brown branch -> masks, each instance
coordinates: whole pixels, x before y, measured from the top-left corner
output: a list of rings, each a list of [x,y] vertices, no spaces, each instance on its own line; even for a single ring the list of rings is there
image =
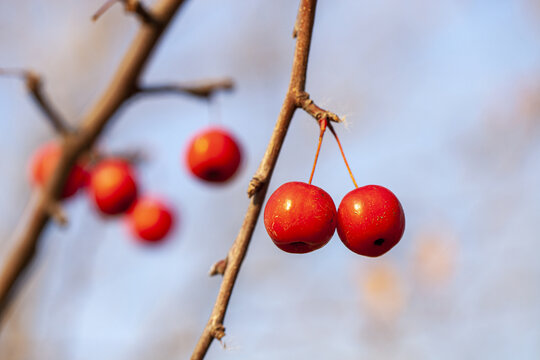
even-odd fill
[[[155,17],[143,6],[139,0],[123,0],[125,6],[125,10],[132,13],[136,14],[143,23],[152,25],[156,25],[157,21]]]
[[[203,360],[214,338],[219,340],[225,335],[223,322],[232,292],[242,263],[245,256],[264,201],[268,185],[293,115],[298,106],[299,98],[304,93],[309,53],[317,0],[301,0],[295,26],[297,35],[296,45],[289,88],[285,98],[272,135],[264,156],[248,190],[252,195],[242,226],[237,237],[228,253],[227,262],[219,292],[211,314],[191,357],[192,360]],[[254,189],[252,185],[254,182],[257,184]]]
[[[220,91],[232,90],[234,86],[234,82],[229,78],[223,78],[225,79],[201,82],[197,84],[184,85],[180,84],[153,85],[143,86],[137,89],[137,92],[144,95],[146,94],[150,95],[170,93],[175,94],[183,94],[206,98],[210,98],[215,92]]]
[[[52,176],[46,185],[37,203],[31,210],[29,220],[25,226],[22,234],[5,252],[4,259],[0,264],[0,321],[5,313],[6,308],[16,293],[18,281],[33,260],[38,240],[50,217],[48,204],[60,199],[62,191],[72,167],[83,154],[91,148],[108,123],[128,99],[133,95],[143,71],[163,32],[179,8],[186,0],[159,0],[151,10],[160,25],[141,27],[124,57],[108,87],[97,102],[83,120],[81,127],[78,131],[65,137],[62,143],[62,155]]]
[[[68,219],[60,203],[56,202],[51,202],[46,205],[46,207],[47,211],[54,221],[58,223],[59,225],[63,226],[67,225],[68,221]]]
[[[96,21],[108,10],[117,2],[121,1],[119,0],[108,0],[94,13],[91,19],[93,20],[91,21]]]
[[[71,131],[67,123],[54,107],[45,94],[43,90],[43,82],[40,76],[32,71],[24,70],[10,70],[0,69],[0,75],[13,75],[24,79],[27,88],[34,101],[44,114],[49,122],[60,135],[66,135]]]
[[[150,156],[142,150],[133,149],[135,150],[130,150],[114,152],[103,152],[93,149],[87,153],[88,157],[88,163],[87,163],[90,167],[106,159],[110,158],[121,159],[135,166],[148,161]]]
[[[125,11],[136,14],[143,23],[150,25],[158,25],[158,20],[141,4],[139,0],[108,0],[97,10],[92,17],[92,21],[96,21],[109,9],[117,2],[122,2],[124,5]]]

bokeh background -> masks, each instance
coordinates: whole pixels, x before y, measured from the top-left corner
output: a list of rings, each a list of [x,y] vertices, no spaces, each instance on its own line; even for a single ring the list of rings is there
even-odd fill
[[[540,189],[540,3],[536,0],[492,1],[483,0],[343,1],[320,0],[318,6],[306,88],[318,104],[346,117],[346,124],[336,126],[359,184],[383,184],[399,196],[406,212],[407,226],[403,240],[389,253],[376,260],[358,256],[343,247],[337,236],[323,249],[303,256],[285,254],[273,245],[259,221],[226,316],[224,346],[214,342],[207,359],[540,359]],[[38,257],[0,336],[0,359],[187,359],[207,320],[221,280],[206,276],[210,265],[225,255],[239,228],[248,203],[245,190],[263,155],[287,88],[294,46],[291,35],[299,1],[191,0],[177,16],[145,73],[144,82],[190,81],[231,75],[238,84],[234,92],[217,96],[211,103],[177,95],[142,98],[124,107],[101,138],[100,147],[111,152],[142,151],[148,159],[137,168],[143,190],[169,199],[179,214],[178,226],[163,247],[142,247],[131,238],[122,219],[101,219],[83,193],[64,205],[71,221],[65,229],[51,223],[41,238]],[[89,19],[103,1],[5,1],[0,1],[0,67],[34,69],[45,77],[45,90],[73,125],[77,123],[104,89],[136,31],[138,22],[116,5],[95,24]],[[18,79],[3,77],[0,83],[0,261],[17,231],[33,193],[27,179],[27,165],[34,150],[55,136]],[[209,124],[220,124],[232,130],[244,145],[246,159],[236,180],[222,187],[202,185],[188,175],[182,160],[188,138]],[[319,132],[313,119],[298,111],[293,121],[268,192],[285,182],[308,180]],[[334,141],[326,136],[314,181],[338,202],[353,187]]]

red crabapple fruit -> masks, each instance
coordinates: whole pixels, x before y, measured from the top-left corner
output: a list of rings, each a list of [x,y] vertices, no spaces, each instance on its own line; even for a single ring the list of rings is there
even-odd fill
[[[242,158],[242,150],[237,140],[227,131],[223,129],[215,127],[210,127],[195,135],[191,140],[187,148],[186,161],[190,172],[198,178],[211,183],[224,183],[233,177],[239,168]]]
[[[98,209],[103,213],[107,215],[113,215],[126,212],[134,203],[137,197],[137,186],[131,165],[125,160],[111,158],[101,161],[92,171],[89,188],[93,199]]]
[[[128,215],[128,220],[131,230],[141,242],[148,243],[159,243],[164,239],[171,229],[174,221],[172,210],[162,201],[149,197],[143,197],[138,199]]]
[[[35,153],[32,158],[30,166],[30,175],[32,183],[38,186],[43,187],[51,176],[57,165],[61,155],[62,150],[59,144],[55,142],[50,142],[39,148]],[[86,182],[87,174],[83,167],[79,164],[75,164],[72,169],[69,175],[63,190],[62,198],[67,198],[72,196],[81,188],[85,186]]]
[[[358,254],[373,257],[381,256],[397,244],[403,235],[405,227],[405,216],[401,205],[398,199],[391,191],[384,187],[376,185],[367,185],[351,191],[343,198],[339,206],[337,216],[337,232],[343,243],[352,251]]]
[[[320,188],[303,182],[289,182],[280,186],[269,198],[264,211],[264,222],[266,230],[277,247],[284,251],[291,253],[307,253],[318,249],[326,245],[335,232],[336,224],[336,207],[330,195]]]

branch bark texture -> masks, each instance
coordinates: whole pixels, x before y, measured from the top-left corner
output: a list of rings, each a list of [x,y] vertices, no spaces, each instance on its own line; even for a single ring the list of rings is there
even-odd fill
[[[126,101],[135,93],[142,73],[147,63],[158,43],[162,34],[179,8],[186,0],[159,0],[150,11],[155,22],[142,24],[141,27],[124,57],[107,89],[103,93],[101,97],[84,118],[79,129],[72,134],[67,134],[63,139],[63,152],[56,169],[50,180],[45,187],[36,205],[31,211],[30,219],[21,236],[7,249],[4,260],[0,265],[0,322],[5,314],[6,309],[15,293],[19,280],[31,263],[34,257],[38,240],[50,218],[49,204],[56,202],[60,197],[63,188],[71,169],[79,157],[91,148],[109,122]]]
[[[209,319],[195,348],[191,357],[192,360],[200,360],[204,358],[214,338],[220,340],[225,334],[225,329],[223,323],[230,299],[240,268],[245,256],[264,202],[269,182],[280,152],[292,118],[297,108],[301,107],[305,97],[305,86],[308,61],[317,0],[301,0],[295,25],[296,44],[289,88],[285,98],[273,132],[264,156],[248,188],[248,193],[251,199],[241,228],[227,256],[227,262],[223,274],[223,278],[217,298]]]

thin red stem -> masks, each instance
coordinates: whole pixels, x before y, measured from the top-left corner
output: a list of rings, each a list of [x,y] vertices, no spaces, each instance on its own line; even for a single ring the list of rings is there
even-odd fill
[[[333,127],[329,122],[328,125],[329,128],[336,140],[341,153],[346,166],[348,170],[350,176],[356,188],[358,188],[358,186],[347,160],[343,150],[342,146],[338,137]]]
[[[323,137],[327,126],[328,121],[325,117],[324,119],[320,120],[320,133],[315,157],[314,162],[310,176],[308,183],[309,184],[311,185],[319,155]]]

